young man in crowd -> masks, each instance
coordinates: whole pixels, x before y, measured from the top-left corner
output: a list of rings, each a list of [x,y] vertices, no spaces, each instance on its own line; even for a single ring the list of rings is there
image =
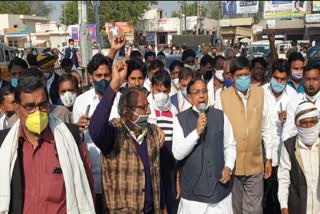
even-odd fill
[[[176,171],[177,173],[176,162],[171,151],[172,146],[173,124],[173,120],[175,116],[178,112],[174,105],[171,104],[169,95],[171,90],[171,80],[170,76],[168,72],[164,70],[161,70],[154,74],[151,83],[151,92],[148,97],[148,101],[150,105],[150,109],[149,122],[154,124],[161,128],[164,132],[165,136],[164,146],[160,149],[160,180],[161,184],[160,205],[161,209],[166,210],[167,214],[172,214],[176,213],[177,208],[176,193]]]
[[[266,82],[266,72],[267,64],[263,57],[256,57],[258,58],[254,58],[251,63],[251,84],[255,86],[263,86]]]
[[[147,96],[149,92],[143,87],[145,78],[146,78],[146,73],[147,73],[145,64],[140,60],[136,59],[136,60],[126,60],[127,68],[126,87],[122,88],[118,91],[116,96],[113,102],[113,104],[109,118],[110,121],[114,118],[120,118],[120,116],[118,112],[119,102],[121,94],[121,91],[127,89],[125,88],[135,87],[143,89],[145,92]]]
[[[232,125],[234,136],[237,143],[237,156],[234,173],[234,181],[232,191],[233,211],[236,213],[246,212],[247,213],[262,213],[262,204],[264,179],[268,179],[272,173],[272,148],[274,144],[273,139],[274,132],[272,126],[272,122],[270,116],[270,111],[264,96],[263,88],[252,86],[251,81],[250,64],[248,59],[240,56],[231,61],[230,71],[233,76],[234,86],[228,88],[221,92],[220,96],[222,109],[230,121]],[[264,164],[263,160],[262,141],[264,144],[266,160]]]
[[[180,70],[184,66],[182,62],[178,60],[174,60],[170,65],[169,68],[171,79],[172,84],[171,85],[171,90],[170,94],[171,96],[175,94],[179,91],[179,78],[178,78]]]
[[[108,213],[160,213],[160,187],[159,164],[160,148],[164,140],[164,134],[159,128],[147,122],[150,111],[148,102],[144,91],[140,88],[129,88],[120,96],[119,109],[120,119],[114,119],[109,123],[109,118],[114,99],[122,84],[125,80],[127,76],[127,66],[125,62],[119,62],[113,66],[112,80],[92,116],[92,120],[89,126],[90,135],[97,146],[101,150],[102,156],[103,185],[104,189],[105,199],[104,203],[107,209]]]
[[[172,151],[175,158],[181,162],[181,197],[178,214],[191,213],[199,213],[204,214],[217,213],[232,214],[231,184],[230,180],[236,157],[236,144],[233,137],[231,124],[223,112],[208,106],[208,92],[206,82],[199,78],[190,81],[187,87],[188,97],[192,104],[192,107],[180,113],[175,117],[173,125],[174,129]]]
[[[144,87],[149,93],[151,90],[151,79],[152,79],[154,74],[160,70],[163,70],[164,68],[164,64],[159,60],[155,60],[151,62],[150,63],[147,67],[147,76],[144,82]]]
[[[170,101],[171,99],[171,104],[175,106],[179,113],[191,107],[192,106],[187,96],[187,86],[192,79],[194,75],[193,71],[190,68],[184,67],[180,70],[179,74],[178,79],[179,77],[179,90],[175,95],[171,96]]]
[[[49,98],[44,79],[39,77],[39,75],[29,71],[23,73],[19,79],[19,83],[15,92],[15,101],[17,105],[16,112],[20,120],[15,123],[10,129],[0,131],[0,170],[2,174],[0,177],[0,213],[22,213],[26,214],[37,213],[76,213],[80,210],[86,210],[87,213],[95,213],[93,200],[94,194],[93,179],[91,173],[91,165],[87,152],[80,139],[78,126],[70,124],[68,125],[53,117],[49,110]]]
[[[79,64],[77,56],[77,51],[79,51],[75,48],[74,47],[74,41],[73,39],[69,39],[68,42],[69,46],[65,49],[65,58],[71,59],[73,63],[76,67],[77,69],[79,66]]]
[[[282,130],[283,132],[283,126],[286,121],[286,115],[287,117],[286,109],[289,102],[297,96],[296,91],[292,88],[287,86],[288,81],[289,77],[289,72],[288,63],[286,60],[280,59],[273,64],[271,72],[271,81],[263,86],[265,94],[265,99],[269,107],[272,125],[276,131],[273,136],[275,145],[273,145],[272,154],[272,173],[271,177],[264,182],[264,194],[263,203],[264,213],[273,213],[275,214],[280,213],[280,207],[278,199],[276,194],[273,194],[279,191],[278,190],[277,174],[280,156],[281,146],[282,148],[283,143],[281,140]]]
[[[304,69],[303,72],[303,83],[302,87],[304,87],[304,92],[298,94],[295,98],[296,99],[291,99],[287,107],[287,118],[286,122],[283,127],[282,137],[281,137],[283,142],[287,139],[297,134],[297,131],[294,120],[295,111],[300,102],[306,101],[310,101],[315,104],[315,105],[320,111],[320,65],[318,64],[309,63]]]
[[[305,60],[302,54],[298,52],[293,52],[289,55],[288,62],[290,70],[290,78],[288,84],[291,87],[296,90],[297,93],[303,93],[305,89],[304,90],[303,81],[303,72],[305,65]]]
[[[297,106],[294,119],[297,131],[296,135],[290,138],[285,141],[281,151],[280,162],[278,173],[279,188],[278,193],[282,214],[313,214],[320,213],[319,184],[319,170],[320,166],[319,162],[320,158],[319,121],[319,110],[312,102],[304,101]]]
[[[22,59],[18,57],[14,57],[10,62],[8,66],[8,69],[10,74],[10,78],[11,86],[16,87],[18,83],[18,79],[20,75],[28,69],[28,65],[25,60]]]
[[[152,51],[147,51],[144,56],[146,66],[148,67],[150,64],[156,60],[156,54]]]
[[[189,67],[192,71],[196,72],[197,71],[197,67],[195,63],[195,56],[196,56],[194,51],[191,49],[187,49],[183,51],[182,56],[182,62],[184,63],[184,67]]]

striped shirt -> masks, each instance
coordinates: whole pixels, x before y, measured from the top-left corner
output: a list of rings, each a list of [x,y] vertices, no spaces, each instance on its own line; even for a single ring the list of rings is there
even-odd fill
[[[163,131],[165,135],[165,140],[164,142],[170,152],[171,150],[172,145],[173,127],[173,114],[170,110],[166,111],[162,111],[156,110],[155,111],[157,122],[158,127],[160,127]]]

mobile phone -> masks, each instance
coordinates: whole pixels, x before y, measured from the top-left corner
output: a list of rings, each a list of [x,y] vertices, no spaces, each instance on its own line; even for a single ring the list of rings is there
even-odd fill
[[[283,112],[283,109],[281,101],[280,104],[280,112]]]
[[[88,105],[86,109],[85,115],[88,115],[90,110],[90,105]]]

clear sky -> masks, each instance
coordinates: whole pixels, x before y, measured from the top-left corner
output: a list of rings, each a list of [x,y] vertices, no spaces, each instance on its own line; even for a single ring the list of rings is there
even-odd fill
[[[153,7],[151,8],[156,8],[158,7],[164,9],[165,15],[168,17],[170,17],[172,11],[179,9],[179,5],[177,1],[158,1],[158,5],[151,6]],[[59,21],[60,16],[62,9],[62,5],[66,2],[64,1],[47,1],[49,2],[55,6],[55,9],[51,15],[50,19],[55,21]]]

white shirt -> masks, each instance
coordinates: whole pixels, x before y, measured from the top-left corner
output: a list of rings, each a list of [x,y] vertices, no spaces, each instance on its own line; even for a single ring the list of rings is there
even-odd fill
[[[297,107],[301,102],[306,101],[307,101],[307,95],[304,93],[298,93],[298,95],[288,103],[287,108],[287,118],[285,123],[283,127],[282,137],[281,137],[283,142],[291,137],[295,136],[297,133],[295,122],[294,117],[295,119],[295,112]],[[320,95],[316,100],[315,105],[318,109],[319,111],[320,109]],[[318,94],[320,93],[319,91]]]
[[[0,117],[0,130],[3,130],[8,128],[8,123],[7,118],[5,114],[1,112]]]
[[[51,86],[54,80],[55,76],[54,72],[49,79],[47,81],[47,89],[49,97],[50,104],[51,103],[52,103],[50,96],[50,92]]]
[[[113,104],[110,115],[109,120],[110,121],[115,118],[120,118],[120,116],[118,112],[118,107],[121,94],[122,93],[118,91],[116,94]]]
[[[213,76],[207,84],[208,94],[208,104],[209,106],[213,106],[215,104],[216,98],[215,93],[214,82],[214,78]]]
[[[318,194],[319,188],[319,153],[318,149],[319,143],[319,138],[312,146],[310,151],[299,139],[298,141],[298,145],[302,160],[303,167],[307,184],[307,214],[316,214],[320,213],[320,198]],[[281,208],[288,208],[289,187],[291,183],[290,178],[291,164],[289,155],[285,147],[283,146],[281,151],[280,164],[278,170],[278,179],[279,185],[278,196],[280,203]]]
[[[91,116],[95,110],[97,105],[99,102],[99,98],[97,94],[95,93],[95,89],[93,88],[77,97],[74,104],[71,118],[73,123],[78,123],[80,118],[82,115],[86,114],[86,109],[90,104],[90,108],[88,116],[91,117]],[[100,151],[98,147],[94,144],[89,134],[89,130],[85,130],[83,134],[84,134],[84,144],[85,144],[89,154],[92,164],[92,173],[94,178],[95,188],[95,192],[98,193],[102,193],[101,174],[101,166]]]
[[[265,99],[270,111],[270,115],[272,123],[273,129],[275,132],[274,136],[273,134],[274,139],[274,143],[272,151],[272,166],[275,166],[274,167],[279,165],[279,159],[281,150],[282,140],[281,142],[282,127],[281,122],[280,122],[278,113],[286,110],[289,101],[294,98],[297,94],[295,90],[292,88],[288,86],[286,87],[280,96],[276,99],[270,85],[270,83],[268,83],[262,86],[264,90],[265,94]],[[281,109],[282,106],[282,111]]]
[[[181,90],[179,90],[177,94],[178,104],[179,108],[178,111],[180,112],[184,111],[189,108],[193,106],[192,105],[182,94]]]
[[[151,91],[151,82],[148,77],[147,77],[144,82],[144,85],[143,85],[150,93]]]
[[[274,128],[273,130],[272,122],[270,114],[270,110],[266,100],[266,96],[265,95],[264,100],[262,116],[262,126],[261,133],[264,144],[266,159],[272,159],[272,151],[274,143],[274,138],[273,136],[275,132]],[[246,106],[250,93],[250,89],[249,87],[247,94],[245,95],[238,91],[237,92],[243,102],[246,111],[247,104]],[[222,108],[221,99],[217,100],[216,99],[216,103],[215,108],[223,110]],[[245,112],[247,113],[245,114],[249,113],[251,112]]]
[[[187,137],[184,137],[183,130],[181,126],[177,117],[175,117],[173,123],[174,131],[173,136],[172,152],[176,160],[181,160],[188,156],[192,151],[194,147],[197,143],[200,137],[199,136],[196,129],[190,133]],[[228,197],[221,201],[217,203],[213,204],[204,203],[195,201],[187,200],[181,197],[178,214],[179,213],[183,214],[188,213],[231,213],[232,208],[231,197],[231,192]],[[224,115],[224,154],[225,166],[230,167],[231,171],[233,170],[236,158],[236,144],[235,140],[233,136],[233,132],[232,127],[226,115]]]

